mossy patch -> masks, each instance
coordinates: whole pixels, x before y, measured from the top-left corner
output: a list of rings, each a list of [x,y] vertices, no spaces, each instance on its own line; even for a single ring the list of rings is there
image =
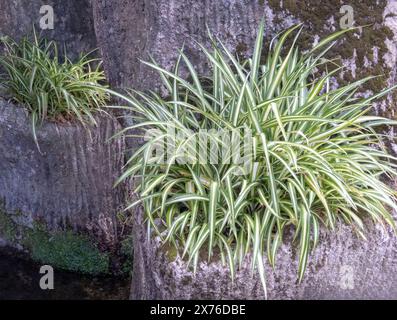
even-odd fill
[[[124,238],[117,247],[112,249],[104,249],[100,247],[96,240],[87,235],[74,232],[69,229],[55,232],[48,231],[44,223],[35,221],[32,226],[28,227],[21,221],[21,214],[19,211],[12,213],[6,212],[0,202],[0,239],[5,240],[7,244],[16,249],[25,251],[34,260],[44,264],[48,264],[56,268],[90,275],[111,274],[124,276],[129,275],[132,269],[133,255],[131,235]]]
[[[344,72],[342,77],[338,78],[339,85],[345,85],[355,80],[364,78],[371,75],[378,75],[380,76],[364,84],[361,88],[362,93],[369,90],[374,93],[379,92],[389,86],[388,81],[391,75],[392,70],[385,68],[383,62],[383,56],[389,51],[385,43],[386,39],[393,39],[393,32],[384,23],[384,19],[383,15],[387,2],[383,0],[375,2],[368,0],[352,3],[355,26],[367,26],[359,30],[349,32],[342,36],[336,45],[327,55],[327,57],[345,59],[349,59],[355,56],[355,78],[351,72]],[[343,3],[337,4],[332,0],[326,0],[319,2],[313,2],[311,1],[303,3],[291,0],[286,0],[282,2],[274,0],[269,0],[267,3],[274,13],[283,12],[291,15],[303,22],[306,27],[306,32],[302,32],[299,42],[300,49],[307,49],[311,48],[315,36],[322,38],[331,33],[333,28],[340,31],[339,20],[343,15],[339,11]],[[275,14],[273,24],[276,26],[284,26],[284,14]],[[393,117],[391,111],[387,111],[382,114],[384,116]],[[394,100],[397,98],[397,91],[391,94]],[[366,64],[369,60],[370,64]]]
[[[121,273],[125,275],[129,274],[130,273],[132,269],[133,257],[133,245],[132,236],[128,236],[120,242],[120,257],[122,258],[123,262],[121,268]]]
[[[42,263],[51,265],[56,268],[80,273],[93,275],[104,274],[127,275],[131,272],[133,259],[132,240],[132,236],[125,236],[116,248],[101,248],[95,239],[85,234],[75,232],[70,229],[56,231],[49,231],[43,221],[34,221],[33,224],[29,223],[20,211],[16,211],[11,213],[6,211],[3,204],[0,199],[0,239],[5,240],[7,244],[16,249],[24,251],[29,254],[32,259]]]
[[[174,261],[177,257],[179,253],[177,248],[173,245],[172,245],[165,243],[162,248],[164,251],[169,261]]]
[[[76,234],[71,231],[63,231],[50,235],[43,226],[36,224],[32,230],[28,230],[23,241],[24,246],[29,250],[33,259],[42,263],[45,263],[57,268],[88,274],[104,274],[109,272],[109,255],[100,251],[86,236]]]
[[[4,212],[5,211],[0,208],[0,238],[4,238],[3,239],[12,243],[16,240],[17,232],[17,227],[15,223],[9,215]]]

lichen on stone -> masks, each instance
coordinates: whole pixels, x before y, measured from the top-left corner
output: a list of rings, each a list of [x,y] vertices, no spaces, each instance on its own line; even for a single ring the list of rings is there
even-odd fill
[[[394,76],[396,69],[397,49],[395,42],[397,35],[397,26],[394,26],[390,17],[394,17],[397,11],[397,5],[392,1],[383,0],[375,1],[366,0],[349,4],[353,7],[354,26],[359,28],[351,32],[346,33],[330,51],[326,57],[333,59],[337,58],[337,63],[343,66],[343,70],[337,79],[338,85],[344,85],[358,79],[364,78],[368,76],[379,76],[366,83],[362,86],[361,91],[379,92],[394,84]],[[339,10],[342,4],[336,6],[334,0],[325,0],[320,3],[308,1],[301,3],[290,0],[286,0],[282,2],[274,0],[268,0],[267,5],[275,14],[273,21],[273,28],[286,28],[285,16],[294,17],[304,24],[306,31],[302,35],[298,44],[302,50],[310,48],[316,40],[340,29],[339,21],[343,15]],[[397,99],[397,92],[388,95],[383,101],[379,101],[375,106],[375,113],[380,115],[394,118],[392,103]]]

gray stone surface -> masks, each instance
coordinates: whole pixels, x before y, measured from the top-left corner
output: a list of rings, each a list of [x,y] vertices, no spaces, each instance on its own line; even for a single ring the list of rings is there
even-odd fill
[[[290,244],[291,238],[288,234],[277,256],[274,272],[265,261],[267,282],[268,299],[397,299],[397,237],[392,232],[368,223],[368,240],[363,242],[349,227],[340,224],[333,233],[322,230],[319,246],[311,253],[305,277],[301,283],[297,284],[297,270],[298,254],[295,246]],[[147,233],[141,212],[136,216],[134,228],[134,265],[130,299],[265,299],[263,289],[256,273],[251,277],[249,257],[237,273],[234,285],[231,281],[228,269],[219,262],[201,262],[195,276],[180,257],[168,258],[175,256],[175,250],[160,245],[159,240],[148,241]]]
[[[97,0],[93,2],[96,32],[105,62],[105,66],[112,84],[116,86],[133,86],[142,89],[154,89],[158,84],[158,77],[156,73],[140,63],[140,59],[149,60],[149,55],[153,56],[162,66],[170,68],[178,54],[178,50],[186,43],[186,52],[201,72],[205,71],[206,67],[193,40],[208,43],[206,23],[213,33],[225,41],[229,48],[233,49],[237,47],[243,55],[249,50],[256,33],[258,24],[263,14],[267,14],[267,9],[257,1],[243,0],[220,1],[170,0],[139,0],[135,1],[117,0]]]
[[[126,192],[125,184],[113,189],[114,181],[120,176],[124,160],[125,143],[123,138],[109,140],[121,127],[113,117],[97,115],[98,127],[85,127],[76,123],[62,124],[46,122],[38,130],[38,140],[42,154],[40,154],[33,139],[30,117],[23,108],[0,99],[0,200],[8,213],[19,211],[24,214],[21,223],[28,226],[34,221],[44,222],[50,230],[64,229],[68,228],[78,231],[82,231],[94,236],[105,246],[113,245],[117,239],[117,221],[116,214],[123,208]]]

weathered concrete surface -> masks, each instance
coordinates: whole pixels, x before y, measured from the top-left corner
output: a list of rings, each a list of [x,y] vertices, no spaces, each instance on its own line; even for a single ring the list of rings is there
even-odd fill
[[[297,273],[298,253],[295,247],[290,245],[291,237],[287,236],[277,256],[276,267],[274,272],[265,261],[267,280],[268,299],[397,299],[397,238],[390,230],[386,231],[381,228],[371,227],[369,222],[368,240],[364,241],[356,236],[349,227],[340,224],[334,233],[323,231],[320,240],[320,244],[311,254],[305,277],[301,284],[297,284]],[[130,299],[265,299],[263,289],[256,273],[251,277],[250,260],[246,260],[241,270],[237,272],[234,285],[231,281],[228,269],[219,262],[209,264],[201,261],[195,275],[178,256],[170,262],[169,256],[175,256],[174,249],[165,249],[156,241],[148,241],[145,225],[142,221],[142,213],[138,214],[134,222],[134,265]]]
[[[35,221],[44,222],[49,230],[70,229],[82,231],[94,236],[105,246],[112,246],[117,240],[117,214],[125,204],[126,189],[125,184],[113,189],[114,181],[120,176],[124,160],[125,143],[123,138],[109,140],[120,128],[118,122],[110,116],[97,116],[99,126],[85,128],[80,124],[59,124],[46,122],[38,130],[38,140],[42,154],[40,154],[33,140],[30,117],[23,108],[0,100],[0,201],[7,212],[20,211],[23,215],[21,223],[28,225]]]
[[[223,1],[167,0],[139,0],[135,1],[117,0],[94,0],[93,5],[97,38],[105,61],[105,65],[111,84],[119,87],[132,86],[142,89],[153,89],[159,84],[157,74],[140,63],[140,59],[149,60],[149,55],[153,56],[160,65],[170,68],[178,55],[178,51],[185,42],[188,55],[201,71],[205,70],[205,64],[198,51],[198,47],[193,40],[208,43],[206,23],[215,35],[221,37],[230,48],[237,48],[243,54],[248,51],[257,31],[258,23],[266,11],[258,1],[242,0]]]
[[[93,22],[91,0],[70,0],[66,1],[62,0],[19,0],[15,1],[5,0],[0,0],[0,36],[7,35],[17,39],[32,32],[33,25],[35,25],[37,31],[42,33],[45,38],[56,40],[59,44],[61,49],[65,46],[68,56],[74,57],[79,55],[82,52],[87,52],[97,48]],[[43,15],[39,13],[42,5],[51,5],[54,10],[54,30],[40,30],[39,23]]]

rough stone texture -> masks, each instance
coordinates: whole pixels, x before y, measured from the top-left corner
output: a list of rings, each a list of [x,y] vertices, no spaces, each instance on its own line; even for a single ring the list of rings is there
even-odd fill
[[[273,271],[265,260],[267,280],[268,299],[397,299],[397,237],[389,230],[372,226],[368,223],[369,229],[367,242],[357,237],[347,225],[339,225],[332,234],[323,230],[319,245],[311,254],[305,277],[301,284],[297,284],[297,270],[298,254],[296,248],[290,245],[291,237],[287,236],[278,253],[275,271]],[[246,260],[241,270],[237,272],[234,285],[231,281],[228,269],[219,262],[208,263],[204,262],[200,263],[195,276],[179,256],[171,261],[168,256],[175,256],[175,252],[161,246],[158,240],[148,241],[147,233],[141,212],[136,216],[134,230],[134,265],[130,299],[265,299],[263,289],[256,273],[251,277],[250,260]]]
[[[116,87],[131,85],[134,78],[136,82],[140,81],[138,76],[140,67],[139,60],[148,40],[147,35],[148,25],[147,17],[150,13],[146,7],[146,0],[93,0],[93,9],[95,28],[98,43],[100,48],[108,78],[111,84]]]
[[[142,89],[154,89],[158,84],[158,75],[149,68],[141,64],[139,60],[149,60],[149,54],[164,67],[171,67],[178,54],[178,50],[186,43],[185,51],[201,71],[205,71],[205,64],[201,58],[194,40],[208,43],[206,23],[214,34],[224,40],[229,48],[238,48],[239,52],[245,53],[250,49],[250,45],[256,34],[258,22],[268,10],[257,1],[244,0],[216,1],[206,0],[202,1],[188,0],[138,0],[134,1],[118,0],[95,0],[93,4],[96,30],[97,36],[105,62],[105,66],[111,83],[116,86],[133,86]]]
[[[123,184],[113,189],[114,181],[120,176],[124,160],[125,143],[123,138],[109,140],[121,127],[111,116],[97,115],[99,127],[84,127],[80,124],[59,124],[46,122],[38,130],[38,140],[42,154],[40,154],[33,139],[30,118],[24,109],[0,99],[0,201],[8,213],[19,211],[24,214],[21,223],[29,225],[34,221],[44,222],[50,230],[71,228],[76,231],[84,231],[100,240],[101,244],[108,246],[113,245],[117,239],[117,220],[116,215],[124,205],[126,188]]]
[[[33,25],[35,25],[37,31],[40,31],[44,37],[58,41],[61,48],[65,47],[69,56],[74,57],[83,52],[87,52],[96,48],[96,39],[93,24],[91,0],[70,0],[66,1],[62,0],[0,0],[0,36],[7,35],[17,39],[32,32]],[[40,13],[40,8],[44,5],[51,5],[54,10],[54,30],[40,30],[39,22],[42,17]]]
[[[293,17],[304,23],[305,29],[300,46],[306,48],[331,32],[341,30],[340,23],[343,13],[339,12],[342,5],[349,5],[353,8],[354,26],[367,26],[348,33],[339,40],[337,45],[329,52],[328,57],[341,59],[339,63],[345,68],[335,80],[335,85],[348,83],[356,79],[360,79],[370,75],[379,75],[380,77],[369,82],[361,88],[360,95],[368,95],[382,90],[396,83],[397,35],[397,26],[396,22],[397,4],[396,0],[383,0],[375,1],[367,0],[346,2],[330,0],[320,1],[284,1],[268,0],[266,2],[273,14],[270,24],[277,27],[284,23],[286,17]],[[395,92],[376,104],[376,113],[389,116],[395,118],[395,110],[394,105],[397,100],[397,95]]]

